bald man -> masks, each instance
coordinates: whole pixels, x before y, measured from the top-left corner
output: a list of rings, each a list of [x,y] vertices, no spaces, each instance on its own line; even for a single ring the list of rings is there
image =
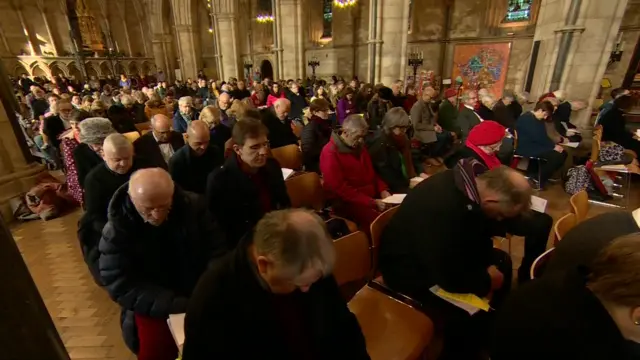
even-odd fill
[[[169,314],[184,313],[196,283],[217,249],[216,241],[222,240],[200,197],[175,186],[168,172],[159,168],[139,170],[133,174],[128,184],[119,188],[114,195],[109,208],[108,222],[104,228],[99,248],[100,253],[99,264],[101,278],[108,293],[122,308],[123,334],[125,342],[137,355],[139,360],[175,360],[179,354],[166,322]]]
[[[85,187],[84,200],[85,212],[79,222],[78,235],[82,247],[85,260],[96,281],[100,284],[98,268],[98,256],[97,247],[103,228],[107,221],[108,206],[114,193],[124,184],[128,181],[133,171],[145,167],[140,159],[134,158],[134,150],[132,144],[124,135],[115,133],[108,136],[103,143],[103,158],[104,162],[94,167],[87,176],[84,183]]]
[[[292,123],[288,116],[291,108],[291,102],[285,98],[280,98],[274,102],[274,105],[262,112],[263,121],[269,132],[268,137],[271,149],[293,144],[298,144],[298,139],[292,129]]]
[[[223,150],[210,143],[210,130],[207,124],[199,120],[191,122],[187,130],[187,145],[176,152],[169,162],[169,171],[175,183],[179,185],[182,189],[200,194],[205,194],[207,180],[209,173],[222,164],[224,160]]]
[[[230,94],[225,92],[221,92],[215,104],[220,111],[221,123],[229,128],[232,128],[234,121],[227,116],[227,111],[230,107],[232,102],[232,98]]]
[[[171,129],[172,120],[162,114],[157,114],[151,117],[151,131],[143,135],[134,142],[135,153],[146,161],[148,164],[168,170],[168,163],[174,153],[184,146],[185,142],[182,134]]]
[[[510,288],[512,276],[511,257],[501,250],[493,248],[492,236],[504,235],[504,221],[528,212],[532,191],[526,179],[514,170],[503,166],[488,170],[476,160],[465,159],[453,169],[434,175],[409,192],[382,234],[379,258],[380,269],[387,285],[420,301],[428,314],[437,314],[437,319],[445,320],[443,359],[476,359],[486,348],[492,313],[483,312],[471,316],[465,311],[435,296],[431,290],[435,285],[449,292],[471,294],[491,299],[491,306],[497,310]]]

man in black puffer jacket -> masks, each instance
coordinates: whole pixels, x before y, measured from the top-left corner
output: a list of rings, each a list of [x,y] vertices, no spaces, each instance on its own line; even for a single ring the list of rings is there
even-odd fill
[[[204,205],[196,195],[182,190],[175,186],[166,170],[155,168],[140,170],[133,174],[129,182],[116,191],[109,207],[108,219],[99,245],[100,257],[99,262],[100,276],[111,298],[122,307],[122,326],[125,343],[138,355],[138,359],[171,360],[177,358],[178,350],[173,340],[166,321],[169,314],[184,313],[189,299],[196,283],[212,258],[216,257],[217,243],[223,241]]]

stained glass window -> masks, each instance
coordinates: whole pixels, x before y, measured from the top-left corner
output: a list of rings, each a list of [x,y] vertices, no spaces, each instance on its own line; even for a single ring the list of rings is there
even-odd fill
[[[323,0],[323,31],[322,38],[328,38],[332,37],[332,0]]]
[[[531,9],[533,0],[508,0],[507,11],[506,15],[502,22],[505,23],[517,22],[528,21],[531,19]]]

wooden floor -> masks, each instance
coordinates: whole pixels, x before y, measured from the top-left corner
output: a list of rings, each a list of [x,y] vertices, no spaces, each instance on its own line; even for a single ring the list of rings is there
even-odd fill
[[[13,235],[19,247],[68,351],[72,359],[105,359],[132,360],[136,357],[130,353],[122,341],[119,323],[119,308],[110,300],[105,291],[95,285],[83,261],[76,236],[76,225],[81,211],[77,211],[60,218],[48,222],[34,221],[16,225],[13,229]],[[539,193],[540,196],[549,200],[548,213],[556,220],[569,211],[568,198],[559,185],[553,185],[550,189]],[[515,238],[512,244],[512,253],[515,268],[519,265],[523,249],[523,242]],[[634,209],[640,206],[639,191],[632,191],[630,208]],[[612,209],[603,206],[591,206],[589,217]],[[640,188],[639,183],[634,183],[634,190]],[[502,244],[503,248],[507,250],[507,244]]]

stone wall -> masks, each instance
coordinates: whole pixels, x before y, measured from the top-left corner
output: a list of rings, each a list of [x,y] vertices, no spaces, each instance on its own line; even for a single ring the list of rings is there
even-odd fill
[[[407,51],[421,51],[424,55],[424,65],[420,70],[430,70],[446,79],[451,76],[453,64],[453,52],[456,44],[501,42],[510,42],[512,46],[506,82],[508,88],[519,89],[523,87],[535,29],[535,14],[532,24],[522,24],[517,27],[501,27],[500,22],[504,16],[506,8],[506,2],[499,0],[455,0],[451,10],[451,16],[448,34],[445,28],[447,12],[444,0],[413,0],[412,19],[411,24],[407,23],[408,34],[407,41]],[[357,6],[351,10],[333,9],[333,35],[331,40],[325,44],[320,39],[322,32],[322,9],[321,2],[309,1],[305,15],[309,23],[305,29],[306,47],[306,61],[316,56],[322,65],[316,70],[319,77],[328,78],[335,73],[349,79],[355,74],[362,80],[368,80],[368,50],[367,45],[369,26],[369,1],[359,1]],[[411,75],[413,71],[411,67],[405,66],[406,75]],[[540,1],[535,1],[534,10],[538,9]],[[307,75],[311,74],[311,69],[307,68]]]
[[[640,0],[636,0],[634,1],[629,1],[623,18],[620,30],[623,34],[622,39],[624,45],[622,49],[623,53],[621,61],[614,63],[606,69],[604,76],[610,80],[613,88],[622,86],[623,81],[629,67],[636,45],[640,39]]]

